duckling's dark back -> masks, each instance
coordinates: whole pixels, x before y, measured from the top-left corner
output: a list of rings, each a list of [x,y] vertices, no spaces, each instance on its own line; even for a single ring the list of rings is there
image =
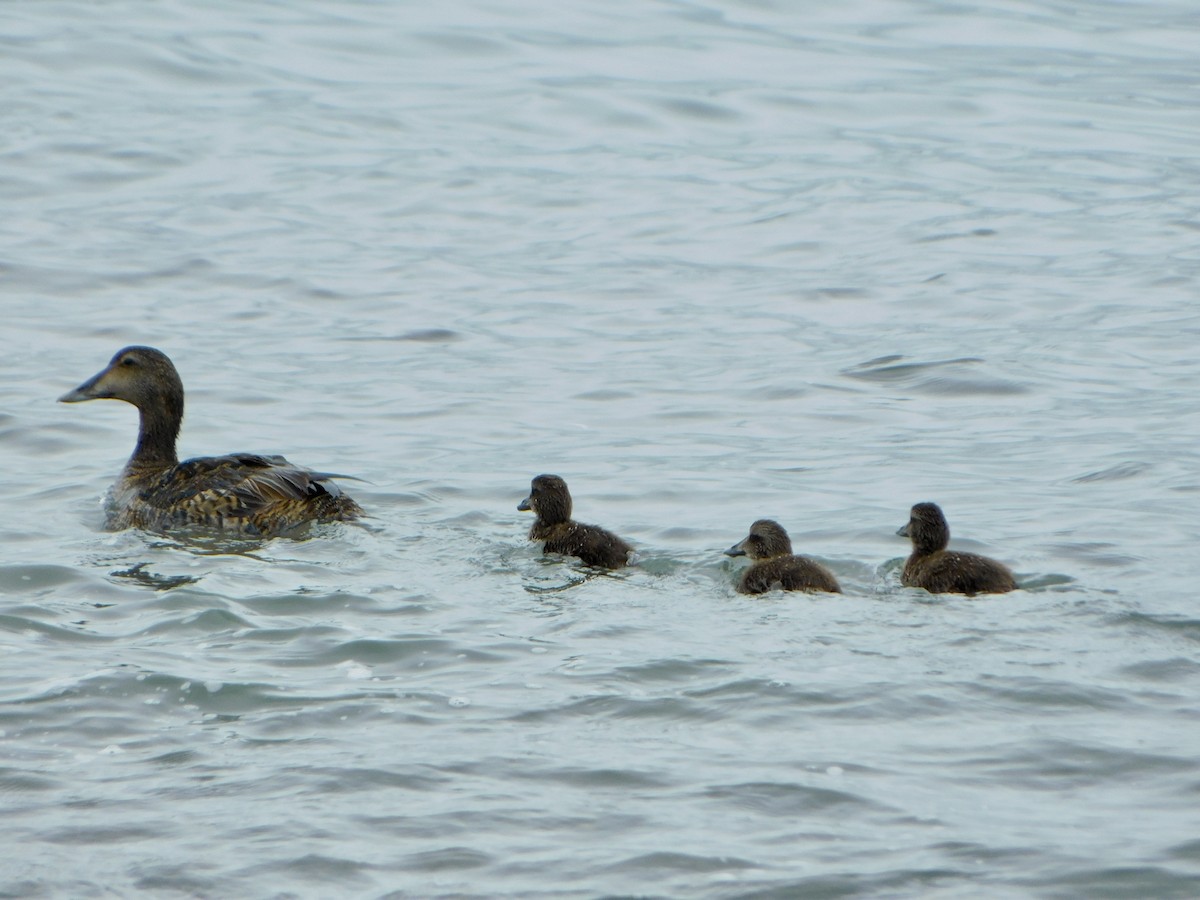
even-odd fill
[[[738,592],[746,594],[758,594],[778,589],[789,591],[820,591],[832,593],[841,593],[840,585],[833,574],[817,561],[802,556],[790,555],[752,564],[743,574],[737,587]]]
[[[559,554],[577,557],[588,565],[611,569],[617,569],[627,566],[633,547],[615,534],[597,526],[570,521],[550,527],[541,537],[545,542],[543,552],[549,554]]]
[[[1013,573],[1007,567],[995,560],[975,554],[945,550],[925,556],[910,556],[902,573],[902,583],[906,586],[923,588],[931,593],[954,593],[972,596],[982,593],[1005,593],[1015,590],[1017,586]]]

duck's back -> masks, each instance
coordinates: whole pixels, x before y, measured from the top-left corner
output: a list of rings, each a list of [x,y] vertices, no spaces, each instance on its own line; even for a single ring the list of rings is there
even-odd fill
[[[531,539],[545,541],[543,553],[568,555],[580,558],[585,564],[610,569],[622,568],[628,564],[628,558],[633,548],[618,536],[600,527],[570,521],[547,526],[536,523],[529,534]]]
[[[900,579],[904,585],[923,588],[932,593],[957,593],[972,596],[979,593],[1002,593],[1015,590],[1017,586],[1012,572],[1004,565],[992,559],[975,554],[946,550],[941,550],[924,555],[912,554],[907,560]]]
[[[362,512],[358,504],[342,493],[327,473],[317,473],[289,463],[284,457],[239,453],[224,456],[195,458],[160,471],[144,472],[128,469],[115,489],[109,524],[115,528],[137,527],[155,530],[181,525],[196,525],[249,534],[264,535],[279,534],[309,522],[354,520]]]
[[[792,555],[757,562],[748,568],[743,575],[737,589],[740,593],[753,594],[763,593],[776,589],[792,591],[821,591],[840,594],[841,588],[833,574],[818,562],[807,557]]]

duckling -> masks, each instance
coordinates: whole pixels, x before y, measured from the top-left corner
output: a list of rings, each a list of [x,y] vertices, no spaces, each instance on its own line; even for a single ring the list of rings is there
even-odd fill
[[[329,479],[342,476],[311,471],[288,462],[284,457],[242,453],[178,461],[176,443],[184,411],[184,391],[178,372],[168,357],[157,349],[132,345],[119,351],[104,370],[58,399],[68,404],[97,399],[120,399],[138,408],[140,416],[138,441],[132,455],[110,494],[107,526],[114,531],[132,527],[164,532],[179,526],[196,525],[253,535],[274,536],[309,522],[354,520],[362,511],[358,504],[345,494]]]
[[[521,511],[533,511],[537,517],[529,532],[529,539],[544,541],[544,554],[560,554],[578,557],[587,565],[611,569],[626,567],[633,548],[618,536],[597,526],[578,523],[571,519],[572,501],[567,485],[560,476],[544,474],[532,479],[530,495],[516,507]]]
[[[776,589],[792,591],[821,591],[841,594],[841,588],[834,575],[818,562],[808,557],[793,555],[791,541],[785,529],[773,520],[763,519],[752,523],[748,536],[724,552],[730,557],[747,556],[754,562],[743,574],[737,586],[738,592],[746,594],[760,594]]]
[[[976,554],[947,550],[950,534],[948,524],[941,509],[933,502],[923,502],[912,506],[909,523],[897,531],[898,535],[912,538],[913,550],[902,570],[901,579],[902,585],[923,588],[932,593],[957,593],[973,596],[978,593],[1005,593],[1017,588],[1013,573],[1004,565],[992,559]]]

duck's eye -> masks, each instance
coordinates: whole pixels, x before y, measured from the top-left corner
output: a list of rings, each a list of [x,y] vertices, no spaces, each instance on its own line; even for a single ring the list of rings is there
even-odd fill
[[[126,357],[121,361],[120,365],[128,367],[136,366],[138,364],[136,359],[130,357]]]

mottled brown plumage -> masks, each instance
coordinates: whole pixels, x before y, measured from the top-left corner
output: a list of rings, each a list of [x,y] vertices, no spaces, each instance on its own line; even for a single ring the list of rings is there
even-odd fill
[[[119,351],[104,370],[59,400],[69,403],[98,399],[122,399],[138,408],[140,416],[138,443],[110,496],[107,526],[115,530],[134,527],[164,532],[178,526],[201,526],[254,535],[278,535],[310,522],[354,520],[362,509],[332,482],[333,474],[314,472],[292,464],[282,457],[242,453],[178,461],[175,445],[184,411],[184,390],[179,375],[168,357],[154,348],[134,346]]]
[[[948,524],[941,509],[935,503],[925,502],[912,506],[909,523],[896,533],[910,538],[914,547],[902,570],[901,581],[905,586],[920,587],[932,593],[958,593],[970,596],[980,593],[1001,593],[1014,590],[1017,586],[1012,572],[1003,564],[981,555],[947,550],[950,534]]]
[[[632,547],[616,535],[597,526],[583,524],[571,520],[572,500],[565,481],[557,475],[540,475],[532,480],[530,495],[518,505],[518,510],[535,512],[537,518],[529,531],[529,539],[544,541],[544,554],[560,554],[578,557],[587,565],[615,569],[626,566]]]
[[[773,590],[841,592],[840,586],[833,574],[818,562],[810,558],[793,554],[790,538],[784,528],[772,520],[763,519],[753,523],[748,536],[724,552],[730,556],[747,556],[755,562],[742,575],[736,589],[741,593],[758,594]]]

